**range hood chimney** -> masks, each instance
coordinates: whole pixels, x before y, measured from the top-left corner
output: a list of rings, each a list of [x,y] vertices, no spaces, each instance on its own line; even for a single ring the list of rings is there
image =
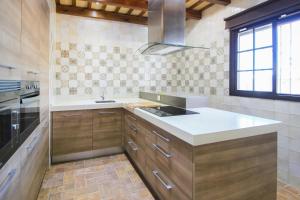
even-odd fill
[[[148,0],[148,43],[140,48],[138,51],[142,54],[147,55],[166,55],[177,52],[193,48],[202,48],[198,47],[185,46],[185,32],[186,12],[186,8],[185,6],[186,0]]]

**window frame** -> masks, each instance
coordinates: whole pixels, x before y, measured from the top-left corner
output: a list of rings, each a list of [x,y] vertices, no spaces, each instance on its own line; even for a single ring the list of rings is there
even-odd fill
[[[278,50],[277,35],[277,26],[281,24],[290,22],[300,20],[300,14],[300,13],[293,14],[284,18],[280,18],[281,15],[265,20],[258,22],[256,22],[246,26],[240,26],[234,29],[230,29],[230,52],[229,85],[229,95],[232,96],[248,97],[253,98],[271,99],[276,100],[283,100],[300,102],[300,95],[285,94],[281,94],[277,93],[277,68],[278,62],[277,64],[278,58],[277,60],[278,55],[277,48]],[[251,91],[239,90],[237,89],[238,61],[238,35],[241,29],[247,29],[247,30],[251,29],[255,30],[255,28],[263,26],[268,24],[272,24],[273,44],[273,67],[272,88],[272,92]],[[255,43],[255,35],[254,39],[253,43]]]

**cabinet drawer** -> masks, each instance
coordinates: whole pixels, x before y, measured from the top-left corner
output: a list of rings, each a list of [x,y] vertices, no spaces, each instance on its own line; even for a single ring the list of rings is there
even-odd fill
[[[143,132],[143,130],[141,130],[139,124],[138,126],[138,121],[135,126],[135,124],[133,124],[125,123],[125,128],[126,134],[130,136],[135,143],[141,148],[144,149],[145,147],[145,140]]]
[[[134,141],[128,134],[125,138],[125,149],[133,161],[137,166],[142,173],[144,173],[145,167],[145,161],[146,163],[145,157],[145,153],[143,149],[137,144]]]
[[[189,198],[192,198],[192,191],[193,185],[192,176],[193,168],[192,159],[193,147],[186,143],[158,128],[145,122],[140,124],[139,125],[139,129],[143,131],[145,136],[146,145],[145,150],[147,157],[151,158],[162,171],[169,176],[169,177]]]
[[[52,153],[54,156],[80,152],[92,150],[92,112],[88,111],[70,111],[66,112],[53,112],[52,141]]]
[[[130,124],[136,127],[138,122],[138,118],[133,114],[129,112],[126,112],[125,117],[125,123]]]
[[[145,174],[148,181],[151,186],[157,194],[160,199],[165,200],[188,200],[192,198],[190,198],[182,192],[181,188],[175,183],[172,180],[157,164],[150,158],[147,158],[146,165],[146,170]]]
[[[21,157],[21,150],[19,149],[6,163],[0,171],[0,199],[3,200],[18,200],[22,199],[22,197],[20,191],[20,187],[21,165],[21,161],[20,163]]]
[[[123,114],[122,110],[118,109],[100,109],[102,110],[97,110],[93,111],[93,150],[113,147],[122,146],[123,121]]]

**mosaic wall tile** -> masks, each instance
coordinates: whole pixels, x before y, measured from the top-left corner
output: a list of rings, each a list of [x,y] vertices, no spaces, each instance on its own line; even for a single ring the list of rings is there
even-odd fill
[[[55,96],[74,95],[97,95],[100,91],[104,91],[109,95],[116,97],[123,96],[136,96],[140,90],[145,90],[157,92],[180,92],[187,93],[213,95],[224,92],[224,89],[216,90],[215,86],[221,87],[226,73],[223,68],[214,63],[221,65],[224,59],[220,59],[216,56],[210,57],[218,54],[215,52],[223,53],[222,48],[215,43],[212,44],[210,50],[202,50],[196,49],[171,55],[165,57],[155,56],[146,56],[137,54],[135,49],[126,47],[112,46],[99,46],[88,44],[82,45],[73,43],[57,42],[56,47],[56,53],[57,57],[54,90]]]

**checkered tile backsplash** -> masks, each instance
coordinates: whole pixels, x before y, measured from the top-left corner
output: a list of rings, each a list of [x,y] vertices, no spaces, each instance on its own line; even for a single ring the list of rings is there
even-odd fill
[[[56,42],[56,66],[55,71],[54,94],[57,96],[78,95],[97,96],[103,93],[107,96],[122,97],[137,96],[139,91],[170,92],[180,92],[193,94],[197,95],[201,94],[210,95],[223,95],[228,93],[228,71],[224,71],[224,63],[228,63],[228,52],[225,51],[224,45],[228,45],[228,39],[219,44],[216,42],[212,44],[210,50],[193,49],[167,56],[147,56],[141,55],[133,48],[114,46],[99,46],[88,44],[80,44],[61,42]]]

